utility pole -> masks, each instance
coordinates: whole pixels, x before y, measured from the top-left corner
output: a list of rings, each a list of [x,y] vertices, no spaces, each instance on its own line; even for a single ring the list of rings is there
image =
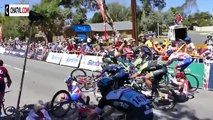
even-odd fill
[[[132,21],[132,37],[136,40],[136,44],[138,44],[137,32],[136,19],[136,0],[131,0],[131,7]]]

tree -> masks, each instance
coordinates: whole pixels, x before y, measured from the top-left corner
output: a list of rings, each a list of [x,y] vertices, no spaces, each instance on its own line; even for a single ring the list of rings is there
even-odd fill
[[[110,11],[110,15],[112,16],[113,21],[117,22],[118,21],[127,21],[131,19],[131,13],[130,8],[126,8],[125,6],[121,5],[118,3],[112,3],[108,5],[109,11]],[[98,13],[95,13],[89,22],[95,23],[99,23],[104,21],[103,20],[102,16],[100,12],[96,12]]]
[[[199,12],[201,13],[196,13],[193,15],[187,16],[189,17],[185,20],[184,21],[184,25],[189,26],[209,26],[213,25],[212,20],[213,22],[213,15],[209,14],[211,13],[205,12]]]
[[[103,23],[103,19],[101,13],[100,12],[96,12],[93,16],[88,22],[91,23]]]

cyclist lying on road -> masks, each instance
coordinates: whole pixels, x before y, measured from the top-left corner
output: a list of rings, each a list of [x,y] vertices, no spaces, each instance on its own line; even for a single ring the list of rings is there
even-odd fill
[[[144,95],[131,89],[125,88],[121,88],[114,90],[112,89],[113,81],[111,78],[102,78],[97,84],[99,88],[102,95],[102,97],[98,104],[98,107],[95,108],[95,110],[88,114],[88,120],[93,120],[99,115],[103,112],[104,107],[107,105],[109,105],[125,113],[126,115],[126,120],[152,120],[153,118],[153,114],[150,102]]]
[[[181,102],[186,102],[188,100],[189,90],[189,84],[188,80],[185,79],[185,76],[183,72],[180,72],[176,74],[176,78],[177,82],[174,83],[179,86],[178,91],[176,93],[178,96],[178,101]]]
[[[78,101],[84,104],[87,104],[88,105],[90,100],[89,99],[88,95],[87,97],[82,94],[80,88],[78,86],[76,81],[73,81],[72,77],[68,76],[70,77],[67,77],[65,80],[66,85],[67,83],[68,90],[70,94],[71,98],[71,101]],[[69,100],[68,96],[64,96],[62,99],[68,100],[69,102]]]

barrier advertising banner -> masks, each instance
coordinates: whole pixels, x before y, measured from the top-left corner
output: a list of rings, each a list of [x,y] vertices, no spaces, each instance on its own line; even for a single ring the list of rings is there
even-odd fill
[[[46,62],[52,63],[59,64],[61,60],[63,54],[62,53],[58,53],[50,52],[48,55],[47,60],[46,58]]]
[[[90,70],[95,71],[102,70],[101,66],[102,62],[102,57],[98,56],[84,55],[83,55],[80,63],[80,67],[79,68]]]
[[[0,54],[4,54],[5,50],[5,48],[1,47],[0,48]]]
[[[70,54],[64,53],[62,56],[62,58],[60,62],[60,65],[64,65],[74,67],[78,67],[81,60],[81,55],[74,54]]]
[[[204,64],[202,63],[196,63],[192,62],[194,63],[190,64],[190,66],[189,66],[185,69],[185,73],[190,73],[198,78],[199,84],[199,88],[203,88],[203,83],[204,69]],[[190,82],[192,85],[193,86],[197,85],[196,84],[196,82],[193,77],[191,77],[187,76],[187,78]],[[172,62],[174,63],[170,66],[173,67],[178,63],[176,62]],[[199,71],[198,69],[199,67]]]

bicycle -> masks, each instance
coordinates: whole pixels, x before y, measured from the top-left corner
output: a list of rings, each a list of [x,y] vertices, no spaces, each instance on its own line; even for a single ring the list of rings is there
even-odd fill
[[[15,111],[15,107],[11,106],[9,106],[5,108],[4,101],[5,103],[5,99],[3,97],[1,105],[2,107],[1,111],[2,109],[3,111],[3,113],[8,116],[14,115],[13,114],[14,109]]]
[[[194,74],[190,73],[188,73],[184,71],[185,76],[185,80],[186,78],[188,80],[190,84],[189,83],[190,90],[189,91],[193,93],[194,92],[199,88],[199,83],[198,79]],[[172,70],[167,72],[167,76],[166,74],[161,81],[163,81],[161,83],[167,86],[167,85],[172,84],[172,80],[173,81],[176,79],[173,72],[173,67],[167,67],[168,69],[172,69]]]

